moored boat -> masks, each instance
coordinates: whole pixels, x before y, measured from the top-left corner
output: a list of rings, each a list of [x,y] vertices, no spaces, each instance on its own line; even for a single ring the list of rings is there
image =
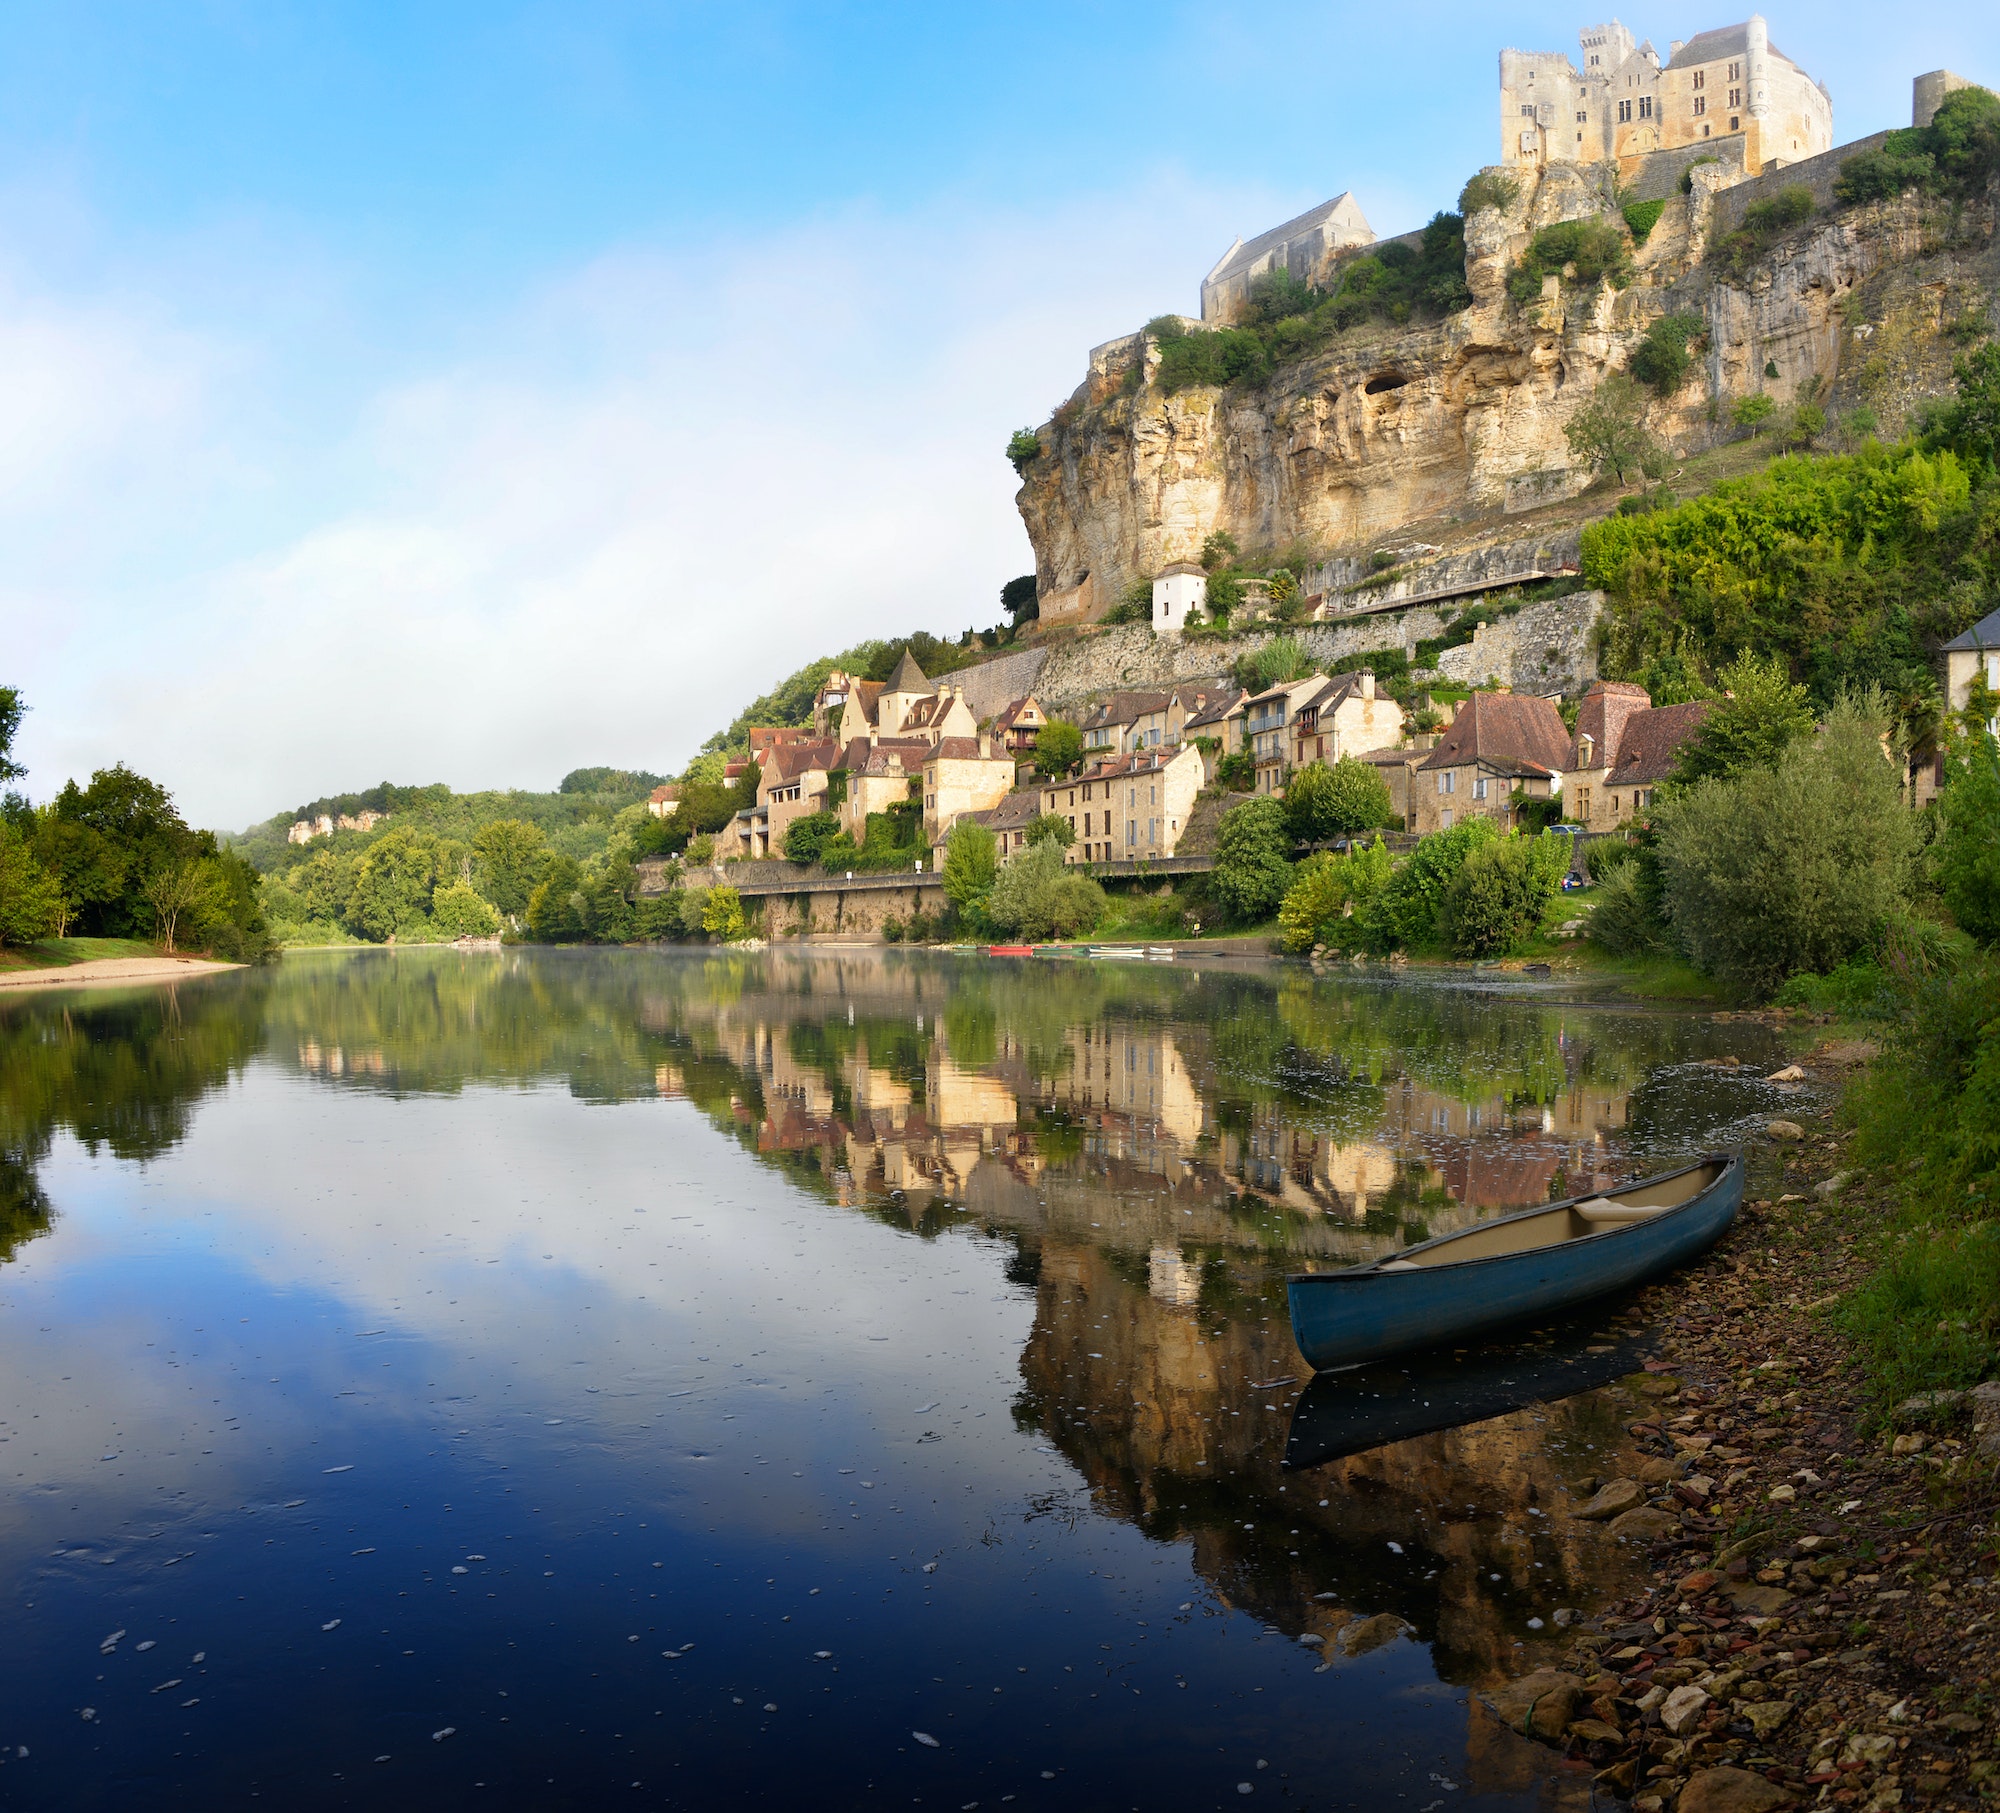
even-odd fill
[[[1542,1317],[1671,1270],[1699,1254],[1729,1226],[1742,1202],[1744,1171],[1741,1155],[1721,1155],[1605,1193],[1571,1198],[1475,1224],[1360,1266],[1329,1273],[1294,1274],[1287,1283],[1294,1338],[1303,1356],[1317,1371],[1355,1365],[1479,1334],[1515,1321]]]

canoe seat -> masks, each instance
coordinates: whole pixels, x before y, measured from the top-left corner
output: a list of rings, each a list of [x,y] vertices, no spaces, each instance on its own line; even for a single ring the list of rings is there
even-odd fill
[[[1664,1212],[1663,1207],[1623,1204],[1601,1197],[1573,1205],[1573,1212],[1585,1222],[1604,1227],[1626,1225],[1648,1219]]]

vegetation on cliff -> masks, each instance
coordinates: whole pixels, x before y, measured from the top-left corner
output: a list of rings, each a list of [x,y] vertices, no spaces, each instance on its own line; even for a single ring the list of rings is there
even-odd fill
[[[1890,131],[1881,146],[1846,158],[1835,186],[1836,198],[1846,204],[1888,199],[1909,190],[1956,199],[1969,199],[1983,192],[1995,175],[2000,175],[2000,98],[1983,88],[1971,87],[1947,95],[1929,126]]]

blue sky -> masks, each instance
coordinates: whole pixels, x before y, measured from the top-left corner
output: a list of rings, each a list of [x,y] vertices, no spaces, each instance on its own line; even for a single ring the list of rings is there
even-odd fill
[[[537,4],[0,6],[0,386],[1,680],[26,689],[31,793],[121,757],[166,781],[197,820],[229,825],[377,778],[541,786],[580,762],[677,766],[739,703],[803,660],[865,635],[991,622],[998,584],[1030,565],[1000,445],[1074,387],[1088,347],[1166,308],[1193,308],[1199,275],[1230,240],[1350,186],[1381,233],[1419,224],[1495,153],[1494,57],[1502,46],[1569,48],[1583,19],[1550,6]],[[1907,121],[1910,75],[1943,64],[1991,80],[2000,69],[1994,9],[1966,4],[1772,10],[1773,40],[1831,87],[1840,139]],[[1660,44],[1728,19],[1661,12],[1626,19]]]

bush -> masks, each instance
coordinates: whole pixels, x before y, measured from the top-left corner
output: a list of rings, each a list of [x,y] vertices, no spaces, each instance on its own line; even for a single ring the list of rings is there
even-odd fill
[[[1657,915],[1655,903],[1639,865],[1630,860],[1630,847],[1619,843],[1615,847],[1627,851],[1627,859],[1607,869],[1596,890],[1594,905],[1584,932],[1589,941],[1614,955],[1631,956],[1659,954],[1672,948],[1672,937]]]
[[[1076,834],[1069,820],[1061,814],[1040,813],[1025,828],[1025,843],[1030,846],[1045,842],[1052,843],[1065,852],[1076,842]]]
[[[1584,868],[1592,883],[1599,883],[1606,879],[1613,870],[1631,861],[1634,853],[1632,846],[1621,838],[1607,837],[1587,841],[1584,852]]]
[[[1606,280],[1623,289],[1631,280],[1630,248],[1626,233],[1606,219],[1564,221],[1538,231],[1508,279],[1509,292],[1517,303],[1528,304],[1539,297],[1545,276],[1570,271],[1575,282],[1587,288]]]
[[[1317,760],[1294,772],[1286,786],[1285,807],[1289,828],[1296,843],[1317,843],[1385,825],[1393,814],[1389,789],[1374,766],[1348,756],[1330,766]]]
[[[829,810],[799,817],[787,829],[784,844],[784,854],[787,860],[801,866],[811,865],[819,860],[826,846],[840,831],[840,822],[837,815]]]
[[[1519,186],[1516,180],[1496,170],[1481,170],[1464,185],[1458,201],[1458,211],[1462,217],[1469,219],[1472,214],[1486,208],[1494,208],[1504,211],[1512,207],[1519,198]]]
[[[1674,396],[1684,384],[1694,361],[1688,350],[1689,342],[1704,331],[1703,317],[1692,313],[1673,313],[1654,321],[1629,361],[1630,373],[1664,399]]]
[[[1533,937],[1569,863],[1569,839],[1546,832],[1534,838],[1515,836],[1489,840],[1471,849],[1442,894],[1437,915],[1438,934],[1455,956],[1474,958],[1505,955]]]
[[[1279,907],[1278,916],[1284,948],[1298,954],[1321,944],[1344,950],[1384,950],[1379,907],[1394,873],[1390,856],[1379,835],[1370,845],[1339,855],[1315,855],[1299,865]]]
[[[1750,769],[1772,767],[1786,749],[1813,730],[1815,721],[1804,688],[1792,683],[1781,661],[1745,654],[1719,676],[1725,693],[1676,754],[1674,780],[1684,783],[1731,778]]]
[[[1249,793],[1255,787],[1255,762],[1253,751],[1245,749],[1223,757],[1217,762],[1216,777],[1217,785],[1226,791],[1238,793]]]
[[[1024,848],[998,870],[988,908],[994,924],[1029,941],[1080,936],[1097,926],[1108,907],[1104,891],[1094,879],[1066,863],[1059,847],[1044,841]]]
[[[1878,1408],[1885,1410],[1920,1391],[1971,1387],[1994,1371],[1996,1342],[2000,1340],[2000,1227],[1990,1225],[1918,1232],[1895,1243],[1885,1261],[1842,1308],[1842,1320],[1866,1362]]]
[[[1971,743],[1965,755],[1951,764],[1939,806],[1943,829],[1931,852],[1932,872],[1946,908],[1958,926],[1983,945],[2000,944],[2000,745],[1983,730]]]
[[[1845,159],[1834,189],[1836,199],[1846,205],[1893,198],[1909,190],[1973,200],[2000,169],[2000,99],[1982,88],[1967,88],[1946,97],[1929,127],[1891,130],[1882,146]]]
[[[1224,386],[1239,381],[1260,382],[1269,375],[1273,363],[1264,341],[1256,333],[1244,328],[1204,329],[1190,332],[1176,321],[1157,339],[1161,356],[1155,378],[1168,396],[1195,386]]]
[[[701,909],[701,930],[714,940],[725,943],[734,941],[746,935],[747,923],[737,888],[724,885],[709,889]]]
[[[1042,446],[1038,432],[1031,428],[1018,429],[1011,435],[1006,448],[1006,457],[1018,473],[1023,475],[1026,465],[1041,454]]]
[[[1306,677],[1313,673],[1315,664],[1309,651],[1292,635],[1279,635],[1273,637],[1252,653],[1239,659],[1237,682],[1254,695],[1277,685]]]
[[[1445,893],[1474,849],[1498,837],[1497,829],[1488,818],[1472,818],[1421,839],[1407,861],[1398,869],[1383,904],[1386,930],[1395,943],[1412,948],[1434,947],[1440,940],[1439,917]]]
[[[1215,896],[1238,921],[1252,922],[1272,915],[1283,899],[1291,880],[1291,840],[1282,803],[1268,796],[1250,799],[1225,813],[1220,822],[1215,866],[1210,876],[1210,887]]]
[[[1751,263],[1769,249],[1783,233],[1811,218],[1817,208],[1811,189],[1799,183],[1782,189],[1774,196],[1747,206],[1742,224],[1711,246],[1709,256],[1736,278],[1745,276]]]
[[[1625,205],[1621,211],[1635,245],[1644,245],[1666,206],[1665,198]]]
[[[1867,946],[1905,897],[1914,832],[1895,768],[1882,754],[1880,720],[1865,707],[1844,702],[1830,716],[1819,737],[1791,744],[1772,766],[1700,783],[1655,808],[1665,916],[1696,967],[1764,997],[1796,972],[1826,972]]]
[[[1083,758],[1083,734],[1073,722],[1052,718],[1038,732],[1035,748],[1035,766],[1043,776],[1052,778],[1070,773]]]
[[[1935,451],[1949,451],[1973,469],[1990,473],[2000,466],[2000,345],[1988,345],[1955,362],[1956,398],[1933,405],[1926,415],[1923,428],[1924,445]]]
[[[1211,621],[1218,624],[1226,624],[1230,616],[1241,604],[1247,592],[1241,574],[1230,568],[1224,568],[1210,573],[1205,589],[1204,608]]]
[[[1236,540],[1227,530],[1216,530],[1208,534],[1200,545],[1200,563],[1205,572],[1211,573],[1233,561],[1242,552]]]
[[[493,937],[500,929],[499,915],[489,903],[470,887],[461,882],[436,889],[432,902],[432,924],[437,936],[444,939],[463,937]]]

